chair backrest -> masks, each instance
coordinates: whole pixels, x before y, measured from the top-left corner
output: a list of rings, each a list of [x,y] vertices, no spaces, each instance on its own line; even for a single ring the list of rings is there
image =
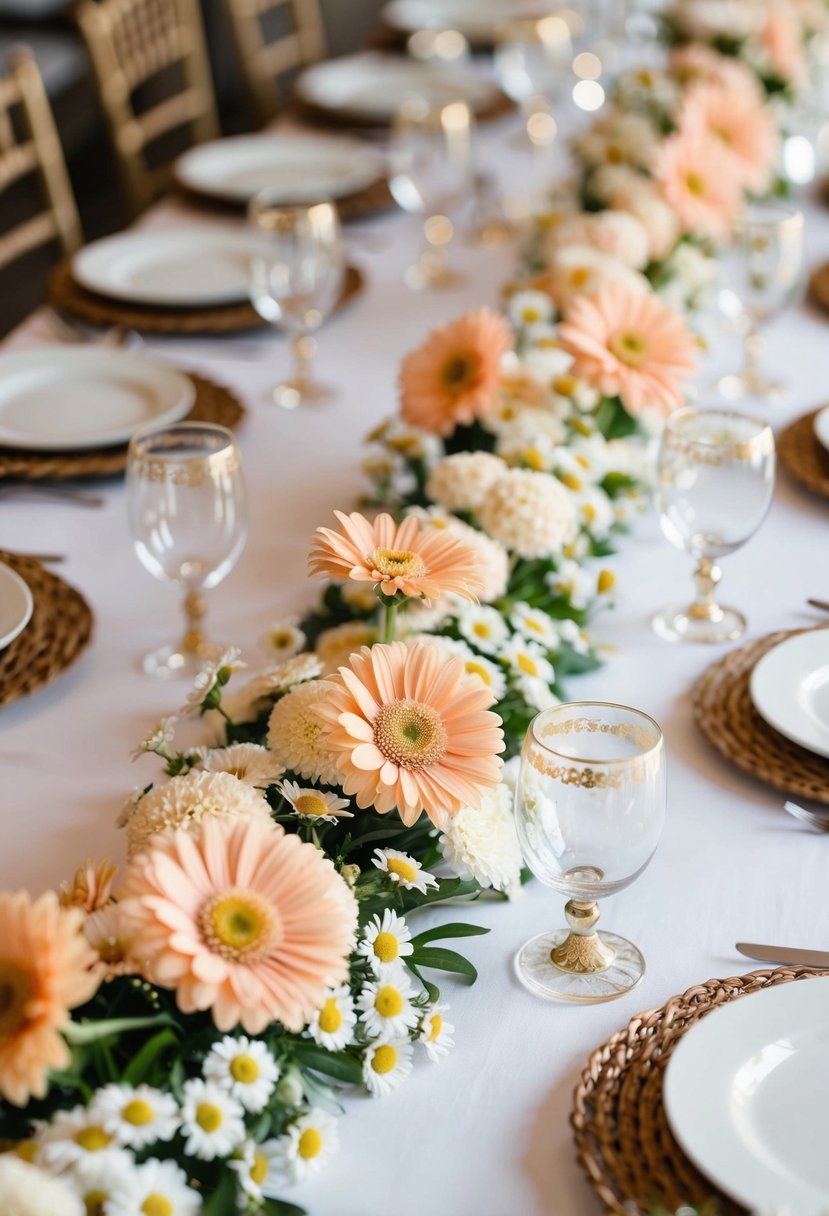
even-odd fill
[[[324,58],[326,54],[326,36],[318,0],[223,0],[232,30],[238,61],[255,119],[260,123],[268,122],[279,109],[283,97],[279,79],[291,71]]]
[[[33,56],[23,48],[11,51],[8,57],[9,72],[0,78],[0,195],[5,195],[18,183],[32,174],[38,174],[46,208],[22,219],[0,234],[0,268],[5,266],[40,246],[56,240],[67,254],[74,251],[82,241],[81,227],[62,149],[40,73]]]
[[[74,12],[86,45],[128,201],[134,213],[143,208],[170,186],[173,157],[187,146],[218,137],[219,125],[200,8],[197,0],[81,0]],[[181,145],[172,149],[173,136],[179,136]],[[154,151],[163,154],[153,160]]]

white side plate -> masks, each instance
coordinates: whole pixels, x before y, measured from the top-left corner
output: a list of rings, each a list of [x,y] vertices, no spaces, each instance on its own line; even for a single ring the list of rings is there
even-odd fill
[[[471,41],[493,41],[498,25],[511,20],[542,17],[551,13],[550,0],[391,0],[381,11],[382,20],[390,27],[409,33],[424,29],[452,29],[458,31]]]
[[[195,401],[195,388],[191,380],[176,370],[127,351],[94,346],[80,348],[59,346],[34,349],[0,356],[0,446],[32,450],[69,451],[125,444],[137,430],[152,424],[164,425],[185,417]]]
[[[829,405],[818,412],[815,417],[813,423],[813,427],[816,438],[825,449],[829,451]]]
[[[829,1109],[829,977],[820,977],[770,988],[730,1003],[707,1015],[683,1037],[668,1063],[663,1090],[666,1111],[672,1130],[691,1160],[720,1188],[749,1209],[766,1212],[783,1208],[795,1216],[823,1216],[829,1207],[829,1157],[825,1148]]]
[[[819,755],[829,757],[829,630],[820,629],[801,634],[786,640],[767,653],[753,669],[750,682],[750,693],[754,706],[765,721],[785,737]]]
[[[285,133],[234,137],[195,146],[175,163],[178,182],[193,192],[245,204],[259,191],[267,189],[273,193],[275,202],[303,204],[346,197],[368,186],[383,175],[382,161],[375,152],[354,140]]]
[[[29,622],[33,609],[33,599],[30,589],[23,579],[7,565],[0,563],[0,650],[4,649],[19,635]]]

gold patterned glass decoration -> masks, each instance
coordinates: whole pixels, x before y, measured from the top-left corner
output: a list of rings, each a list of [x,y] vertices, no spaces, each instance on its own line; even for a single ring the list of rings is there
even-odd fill
[[[759,528],[771,504],[775,473],[775,440],[768,423],[733,411],[701,410],[689,407],[676,412],[666,420],[659,451],[656,497],[662,531],[673,545],[691,554],[697,562],[695,577],[696,596],[692,604],[665,609],[652,618],[655,631],[666,639],[716,643],[738,638],[746,629],[746,619],[740,611],[717,604],[716,591],[722,575],[716,560],[740,548]]]
[[[136,552],[143,565],[155,578],[177,582],[184,592],[185,633],[179,642],[148,653],[143,660],[143,671],[158,678],[193,677],[204,663],[219,656],[219,648],[208,642],[201,631],[205,607],[203,592],[217,585],[234,567],[244,547],[248,531],[246,495],[240,455],[232,432],[221,426],[206,423],[186,422],[139,432],[130,443],[127,466],[127,503],[129,524]]]
[[[641,711],[614,704],[585,702],[560,705],[542,712],[532,721],[524,742],[515,799],[516,824],[526,863],[541,882],[569,898],[564,910],[568,928],[545,932],[526,942],[516,957],[517,974],[526,987],[545,998],[578,1003],[598,1003],[622,996],[640,983],[646,966],[639,950],[625,938],[596,928],[600,913],[597,901],[628,886],[644,870],[655,852],[664,822],[666,795],[664,745],[660,726]]]
[[[283,408],[292,409],[304,404],[320,404],[332,399],[335,390],[315,380],[312,366],[316,343],[313,334],[332,313],[342,293],[346,267],[343,236],[336,206],[327,202],[306,206],[286,206],[274,201],[274,192],[266,190],[254,197],[249,206],[250,223],[260,236],[251,265],[250,295],[253,305],[262,318],[290,334],[295,366],[293,375],[273,390],[273,400]]]

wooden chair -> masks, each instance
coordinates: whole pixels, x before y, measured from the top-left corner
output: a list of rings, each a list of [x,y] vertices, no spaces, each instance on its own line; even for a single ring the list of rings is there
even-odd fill
[[[197,0],[81,0],[74,12],[85,42],[127,198],[133,212],[138,212],[169,188],[174,157],[187,147],[219,136],[219,125],[201,14]],[[180,146],[172,147],[176,136]]]
[[[242,77],[256,121],[262,125],[273,118],[281,104],[280,78],[289,72],[326,57],[326,37],[318,0],[224,0]]]
[[[9,72],[0,78],[0,192],[7,215],[15,211],[14,203],[5,204],[12,189],[36,173],[46,204],[45,209],[21,219],[0,235],[0,269],[50,241],[57,241],[65,253],[73,252],[82,242],[81,227],[59,137],[39,70],[31,53],[21,48],[8,54]],[[28,211],[32,205],[27,198],[24,210]]]

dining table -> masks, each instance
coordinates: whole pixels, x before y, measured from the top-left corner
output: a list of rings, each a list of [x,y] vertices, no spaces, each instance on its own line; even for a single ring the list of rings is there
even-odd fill
[[[734,645],[671,644],[655,636],[652,614],[691,595],[691,560],[664,539],[655,510],[649,506],[605,562],[617,575],[615,597],[590,624],[605,663],[597,671],[567,679],[570,699],[617,702],[644,710],[661,725],[667,745],[668,811],[662,840],[649,867],[634,884],[603,903],[603,926],[636,941],[648,964],[642,984],[619,1000],[587,1007],[548,1003],[525,990],[513,971],[516,952],[529,935],[563,924],[563,897],[532,880],[513,901],[486,897],[448,914],[488,928],[465,947],[480,976],[473,985],[447,978],[441,987],[455,1031],[455,1049],[439,1064],[420,1062],[405,1084],[385,1099],[345,1096],[339,1153],[320,1176],[285,1195],[317,1216],[596,1216],[603,1209],[577,1161],[569,1121],[574,1087],[590,1052],[635,1015],[710,977],[738,975],[753,967],[734,950],[738,939],[827,949],[826,840],[783,812],[784,796],[726,763],[697,730],[690,691],[707,666]],[[360,466],[367,432],[396,409],[399,362],[431,329],[483,304],[497,307],[520,257],[514,241],[490,248],[464,240],[462,223],[451,253],[465,280],[452,290],[412,292],[402,280],[419,242],[419,220],[392,208],[347,226],[348,257],[365,275],[365,289],[319,333],[318,372],[338,392],[331,404],[288,411],[275,406],[269,392],[288,368],[286,338],[267,328],[233,336],[143,338],[145,355],[222,382],[241,398],[247,413],[237,433],[249,492],[250,535],[239,564],[207,598],[210,637],[240,647],[251,669],[266,661],[257,641],[272,621],[307,610],[319,591],[305,570],[311,534],[337,510],[352,510],[363,488]],[[131,762],[130,753],[154,722],[184,704],[187,683],[154,681],[141,673],[140,655],[177,635],[180,608],[175,587],[151,579],[136,557],[128,529],[123,478],[91,483],[104,502],[95,509],[64,499],[11,494],[0,503],[0,549],[61,555],[56,571],[82,591],[96,615],[93,643],[83,658],[51,686],[0,711],[0,885],[37,891],[59,885],[86,856],[124,858],[124,841],[115,821],[128,794],[157,776],[150,757]],[[771,512],[754,538],[723,562],[722,600],[748,613],[748,638],[829,621],[807,598],[829,598],[829,505],[779,471]],[[789,384],[780,403],[742,402],[777,428],[829,400],[828,319],[804,301],[769,323],[765,359]],[[507,190],[528,177],[528,154],[515,139],[521,120],[513,114],[478,129],[478,164]],[[148,229],[202,223],[239,224],[243,219],[195,210],[178,195],[158,202],[139,222]],[[814,188],[799,201],[806,214],[808,268],[829,259],[829,212]],[[51,339],[42,309],[11,334],[2,350],[24,349]],[[739,358],[737,339],[715,330],[706,366],[734,366]],[[565,120],[546,172],[566,174]],[[417,915],[424,929],[447,919],[447,908],[430,908]],[[715,404],[699,381],[698,401]]]

